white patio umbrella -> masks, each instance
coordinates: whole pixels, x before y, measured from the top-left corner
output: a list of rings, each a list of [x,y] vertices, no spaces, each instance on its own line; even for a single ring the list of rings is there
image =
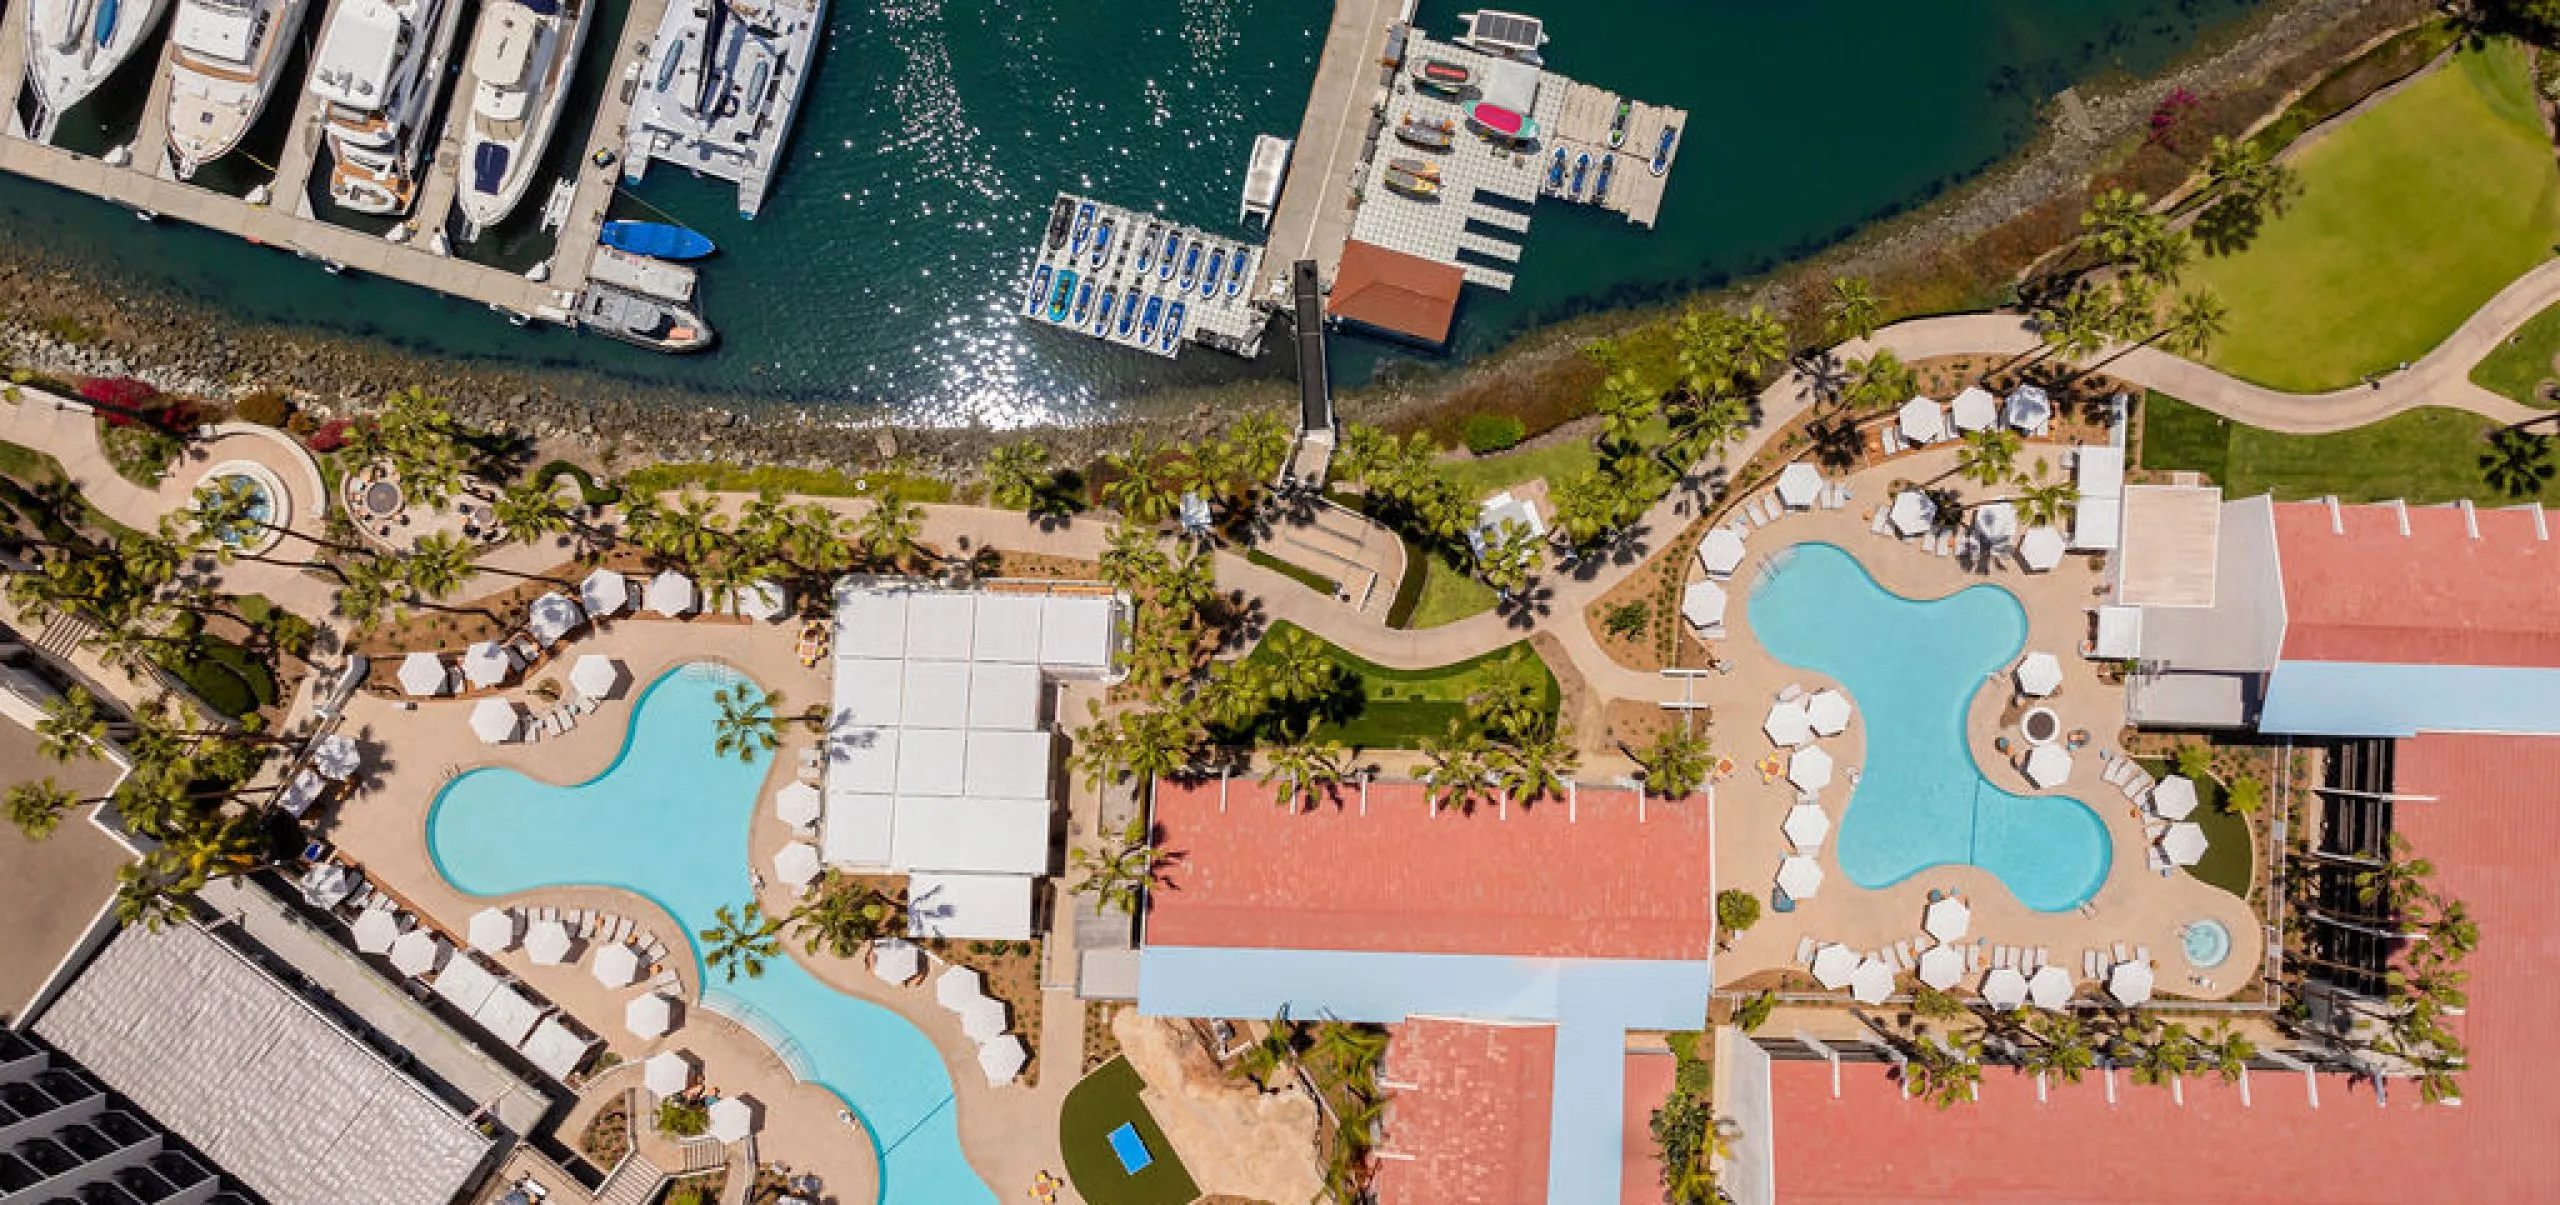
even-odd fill
[[[368,908],[358,916],[352,927],[352,937],[355,948],[365,954],[383,955],[391,951],[403,933],[403,925],[398,912],[388,908]]]
[[[1985,1002],[1998,1009],[2014,1009],[2023,1004],[2027,998],[2028,986],[2025,978],[2017,969],[2010,967],[1996,967],[1985,973],[1981,985],[1981,994]]]
[[[2060,565],[2066,550],[2066,540],[2056,527],[2041,525],[2027,530],[2019,540],[2019,556],[2026,568],[2033,572],[2048,572]]]
[[[1818,983],[1826,989],[1836,990],[1846,986],[1859,960],[1856,954],[1843,945],[1834,943],[1824,945],[1817,950],[1810,969]]]
[[[625,671],[621,663],[611,657],[601,654],[590,653],[581,655],[571,667],[568,677],[570,685],[579,695],[592,700],[606,699],[618,692],[625,682]]]
[[[1926,493],[1918,490],[1905,490],[1895,496],[1889,512],[1890,523],[1899,535],[1914,537],[1924,535],[1933,529],[1936,521],[1937,505]]]
[[[1801,700],[1778,703],[1772,706],[1764,722],[1764,732],[1773,743],[1780,746],[1791,747],[1806,745],[1812,741],[1813,733],[1805,705]]]
[[[1861,961],[1851,974],[1850,985],[1852,998],[1860,1003],[1881,1004],[1893,993],[1895,977],[1893,966],[1879,958],[1869,956]]]
[[[537,598],[528,609],[527,630],[544,646],[552,645],[586,622],[587,616],[578,603],[558,591],[551,591]]]
[[[1918,978],[1930,987],[1942,991],[1952,991],[1961,979],[1965,966],[1965,957],[1952,946],[1938,945],[1922,953],[1918,960]]]
[[[2207,851],[2209,843],[2204,831],[2197,823],[2181,821],[2170,825],[2160,839],[2161,852],[2173,863],[2180,866],[2192,866],[2198,863]]]
[[[2021,659],[2014,671],[2014,677],[2019,689],[2024,693],[2036,697],[2049,696],[2061,686],[2062,672],[2058,659],[2050,653],[2034,652]]]
[[[631,999],[625,1006],[624,1024],[627,1031],[636,1037],[647,1039],[663,1036],[673,1028],[674,1014],[674,1002],[664,994],[652,992]]]
[[[641,967],[640,956],[630,945],[614,942],[599,949],[590,964],[591,975],[602,985],[608,988],[627,987],[638,979]]]
[[[990,997],[981,996],[959,1012],[964,1032],[973,1042],[986,1043],[1004,1035],[1009,1025],[1009,1014],[1004,1002]]]
[[[688,1052],[667,1050],[651,1057],[644,1064],[643,1076],[645,1088],[654,1095],[662,1097],[678,1095],[690,1087],[699,1067]]]
[[[432,932],[423,928],[413,928],[399,936],[389,951],[389,960],[395,969],[410,977],[422,977],[433,972],[442,965],[449,949],[444,942]]]
[[[2151,806],[2158,815],[2169,820],[2183,820],[2194,811],[2199,801],[2193,781],[2183,776],[2174,775],[2158,780],[2150,795]]]
[[[1719,526],[1711,529],[1698,545],[1697,557],[1703,570],[1713,577],[1728,577],[1738,569],[1746,554],[1746,544],[1741,534],[1728,527]]]
[[[475,706],[469,719],[470,727],[482,742],[489,744],[505,743],[514,740],[520,730],[521,716],[515,704],[505,699],[492,697],[480,700]]]
[[[361,769],[361,754],[359,746],[353,738],[340,733],[333,733],[315,742],[312,748],[312,768],[333,781],[344,781]]]
[[[709,1125],[708,1136],[715,1141],[727,1144],[741,1142],[751,1135],[756,1127],[755,1109],[745,1098],[732,1096],[713,1101],[709,1109]]]
[[[483,909],[473,915],[468,924],[467,939],[473,949],[492,954],[503,953],[517,944],[518,924],[516,916],[508,911],[492,907]]]
[[[2053,407],[2047,392],[2035,385],[2022,385],[2010,394],[2006,404],[2004,417],[2007,425],[2022,432],[2039,433],[2045,429],[2053,416]]]
[[[1962,899],[1948,897],[1932,902],[1924,911],[1924,931],[1942,943],[1951,943],[1965,937],[1970,927],[1970,908]]]
[[[603,618],[619,614],[629,607],[631,600],[629,581],[621,572],[612,569],[600,568],[591,573],[581,582],[579,591],[582,608],[589,617]]]
[[[1681,610],[1684,620],[1694,628],[1708,628],[1722,623],[1727,602],[1726,590],[1714,581],[1699,581],[1689,585],[1684,592]]]
[[[990,1086],[1000,1087],[1013,1082],[1027,1063],[1027,1051],[1018,1037],[1007,1035],[980,1047],[978,1062]]]
[[[1968,433],[1987,429],[1999,421],[1999,400],[1992,394],[1977,386],[1968,386],[1951,400],[1950,410],[1953,426],[1957,431]]]
[[[451,671],[439,654],[431,652],[413,652],[405,656],[396,676],[404,692],[412,697],[431,697],[446,693],[451,687]]]
[[[1815,804],[1800,803],[1793,806],[1782,826],[1783,832],[1799,851],[1811,852],[1821,844],[1830,830],[1831,824],[1823,808]]]
[[[509,649],[495,641],[483,641],[469,646],[462,660],[462,671],[466,680],[474,687],[489,688],[503,683],[517,668],[516,658]]]
[[[683,616],[694,610],[698,604],[698,592],[692,579],[678,571],[670,569],[662,572],[650,581],[644,593],[644,604],[647,610],[662,616],[673,618]]]
[[[1800,461],[1788,464],[1781,472],[1776,483],[1776,491],[1782,503],[1792,509],[1806,509],[1812,507],[1817,499],[1823,484],[1819,470],[1812,464]]]
[[[2040,789],[2051,789],[2064,785],[2069,779],[2072,767],[2072,756],[2059,745],[2038,746],[2029,753],[2025,768],[2026,776],[2033,785]]]
[[[774,797],[776,817],[788,826],[803,828],[817,823],[823,813],[823,797],[816,787],[808,783],[794,782],[782,788]]]
[[[1829,753],[1817,747],[1808,746],[1796,750],[1791,756],[1788,773],[1788,781],[1803,791],[1817,792],[1832,781],[1834,769],[1833,759]]]
[[[1836,736],[1844,731],[1852,715],[1851,703],[1845,694],[1836,689],[1826,689],[1815,693],[1804,702],[1809,725],[1820,736]]]
[[[776,852],[772,863],[777,876],[785,882],[797,886],[805,886],[817,880],[823,870],[818,848],[804,841],[792,841]]]
[[[921,968],[921,950],[911,942],[896,937],[873,942],[872,972],[883,981],[893,984],[903,984],[913,979]]]
[[[2116,965],[2111,969],[2108,980],[2108,992],[2123,1005],[2136,1006],[2146,1002],[2151,997],[2154,985],[2154,976],[2149,964],[2137,961],[2126,961]]]
[[[789,594],[780,584],[760,578],[739,590],[730,601],[730,607],[740,616],[759,622],[775,622],[786,616],[790,608]]]
[[[2015,505],[2007,502],[1992,502],[1973,508],[1972,523],[1976,536],[1984,542],[1996,545],[2004,543],[2016,535],[2018,528],[2018,520]]]
[[[1946,417],[1945,412],[1938,402],[1925,396],[1914,396],[1899,410],[1898,423],[1903,437],[1914,443],[1925,444],[1947,438]]]
[[[982,979],[978,972],[970,968],[954,966],[948,969],[936,980],[935,991],[937,1002],[946,1009],[957,1012],[965,1008],[969,1001],[982,996]]]
[[[557,920],[538,921],[529,929],[524,943],[527,954],[531,961],[540,965],[560,965],[566,963],[574,946],[574,938],[565,924]]]
[[[2059,966],[2048,964],[2038,969],[2028,982],[2029,999],[2036,1008],[2048,1011],[2061,1011],[2069,1005],[2073,995],[2073,984],[2070,974]]]
[[[1791,898],[1800,901],[1810,899],[1817,895],[1825,876],[1818,862],[1811,856],[1798,854],[1784,856],[1776,874],[1776,885]]]

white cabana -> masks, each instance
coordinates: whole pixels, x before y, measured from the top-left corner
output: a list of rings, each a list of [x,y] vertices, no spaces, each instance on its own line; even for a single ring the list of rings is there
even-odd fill
[[[435,993],[467,1016],[475,1016],[504,984],[501,978],[476,960],[466,955],[458,955],[449,961],[432,985]],[[529,1031],[531,1022],[528,1018],[523,1025]]]
[[[787,616],[791,609],[789,593],[781,584],[765,579],[758,579],[735,591],[725,602],[725,609],[736,615],[758,622],[776,622]]]
[[[515,946],[518,935],[517,917],[511,912],[493,907],[483,909],[473,915],[468,924],[467,937],[471,948],[490,954],[502,953]]]
[[[2059,966],[2049,964],[2039,968],[2028,980],[2029,999],[2036,1008],[2048,1011],[2060,1011],[2068,1007],[2073,995],[2073,984],[2070,974]]]
[[[1852,714],[1852,706],[1846,695],[1837,689],[1825,689],[1815,693],[1805,701],[1805,709],[1809,725],[1819,736],[1835,736],[1844,732]]]
[[[1953,943],[1968,934],[1970,923],[1970,908],[1963,900],[1951,896],[1932,902],[1924,911],[1924,931],[1942,943]]]
[[[628,986],[639,978],[641,962],[638,952],[629,945],[618,942],[606,945],[599,949],[590,964],[591,975],[603,986],[616,989]]]
[[[590,653],[580,656],[572,666],[568,675],[569,685],[580,695],[591,700],[601,700],[611,697],[621,689],[626,679],[624,667],[614,658],[602,654]]]
[[[1719,526],[1710,529],[1698,546],[1697,557],[1703,570],[1712,577],[1720,578],[1729,577],[1738,569],[1746,554],[1746,544],[1742,535],[1728,526]]]
[[[528,1038],[517,1046],[529,1063],[553,1078],[565,1082],[602,1044],[599,1039],[572,1028],[564,1014],[554,1014],[543,1019]]]
[[[539,1022],[551,1011],[548,1006],[537,1002],[511,982],[493,975],[489,991],[471,1012],[472,1019],[501,1044],[519,1048],[530,1038]]]
[[[935,982],[935,994],[937,1002],[946,1009],[956,1013],[965,1009],[970,1001],[983,996],[981,975],[976,971],[967,967],[953,966],[943,972]]]
[[[1817,804],[1800,803],[1792,806],[1782,828],[1789,841],[1800,851],[1809,853],[1818,848],[1830,831],[1831,825],[1826,812]]]
[[[1902,406],[1898,415],[1898,424],[1903,437],[1914,444],[1926,444],[1948,438],[1945,409],[1937,402],[1925,396],[1915,396]]]
[[[750,1102],[743,1097],[731,1096],[712,1101],[708,1111],[709,1121],[708,1136],[714,1141],[726,1144],[738,1143],[748,1138],[756,1128],[756,1111]]]
[[[1978,386],[1968,386],[1951,399],[1950,410],[1953,427],[1959,432],[1968,433],[1989,429],[1999,421],[2000,403],[1994,395]]]
[[[1776,885],[1791,898],[1799,901],[1815,898],[1826,875],[1813,857],[1805,855],[1786,855],[1782,860],[1776,874]]]
[[[644,1039],[657,1038],[671,1031],[674,1021],[674,1002],[664,994],[653,992],[632,998],[625,1006],[624,1025],[629,1034]]]
[[[1860,1003],[1881,1005],[1891,996],[1895,985],[1895,973],[1892,965],[1877,957],[1869,956],[1861,961],[1851,974],[1850,987],[1852,998]]]
[[[580,597],[582,608],[587,615],[594,618],[603,618],[619,614],[630,606],[631,593],[628,579],[619,571],[600,567],[588,575],[580,584]]]
[[[1821,474],[1815,466],[1806,462],[1799,461],[1788,464],[1780,473],[1776,485],[1776,491],[1781,502],[1790,509],[1809,509],[1816,503],[1823,486]]]
[[[1890,507],[1889,520],[1895,531],[1902,536],[1913,537],[1924,535],[1934,529],[1938,507],[1927,493],[1919,490],[1904,490],[1896,495]]]
[[[2170,820],[2183,820],[2194,811],[2198,803],[2198,797],[2193,781],[2183,776],[2173,775],[2159,780],[2151,791],[2150,800],[2152,809],[2157,815]]]
[[[1824,988],[1834,990],[1847,986],[1850,977],[1859,961],[1856,954],[1843,945],[1833,943],[1821,946],[1816,952],[1810,969],[1818,983]]]
[[[794,782],[782,788],[773,798],[777,819],[794,828],[804,828],[817,824],[823,813],[823,796],[816,787],[808,783]]]
[[[361,769],[361,754],[359,746],[353,738],[341,733],[333,733],[319,739],[312,746],[311,767],[321,775],[334,781],[345,781]]]
[[[1966,963],[1964,956],[1952,946],[1940,945],[1923,952],[1918,959],[1918,977],[1924,984],[1941,991],[1951,991],[1960,982]]]
[[[1985,973],[1981,985],[1981,995],[1986,1003],[1997,1009],[2016,1009],[2027,1000],[2028,986],[2025,976],[2013,967],[1996,967]]]
[[[472,644],[464,654],[461,664],[464,677],[472,686],[485,689],[498,686],[517,670],[517,662],[514,653],[504,645],[492,640]]]
[[[1005,1002],[991,997],[982,996],[966,1005],[959,1013],[964,1032],[972,1041],[983,1044],[1004,1035],[1009,1026],[1009,1015]]]
[[[2059,660],[2050,653],[2034,652],[2021,659],[2014,669],[2014,679],[2020,691],[2034,697],[2048,697],[2061,687],[2062,675]]]
[[[885,938],[872,943],[872,969],[875,976],[888,983],[902,985],[915,978],[922,967],[921,950],[911,942],[898,938]]]
[[[471,729],[484,744],[499,744],[509,742],[517,737],[521,724],[521,715],[514,703],[505,699],[492,697],[479,700],[468,719]]]
[[[304,769],[294,774],[282,790],[273,798],[277,807],[295,818],[303,817],[320,799],[326,789],[326,781],[311,769]]]
[[[1774,744],[1787,747],[1801,746],[1812,742],[1813,732],[1804,703],[1800,699],[1773,704],[1764,722],[1764,732]]]
[[[2128,605],[2104,604],[2094,608],[2095,622],[2094,638],[2089,649],[2089,655],[2101,659],[2131,659],[2139,656],[2142,640],[2142,607]]]
[[[1028,1061],[1027,1051],[1017,1036],[1006,1035],[980,1047],[978,1061],[982,1071],[991,1087],[1000,1087],[1011,1083],[1019,1074]]]
[[[2149,964],[2137,961],[2126,961],[2116,965],[2111,969],[2108,980],[2108,992],[2120,1003],[2127,1006],[2138,1006],[2150,1000],[2154,985],[2154,974]]]
[[[565,924],[557,919],[539,921],[533,924],[527,932],[524,943],[526,953],[532,962],[539,965],[560,965],[567,962],[575,946],[575,939]]]
[[[390,908],[368,908],[359,914],[351,928],[351,935],[355,948],[362,953],[376,955],[386,954],[392,950],[404,931],[404,924],[398,912]]]
[[[2059,745],[2045,745],[2034,748],[2028,755],[2024,772],[2031,784],[2040,789],[2052,789],[2068,783],[2072,767],[2072,756]]]
[[[1684,620],[1694,628],[1704,629],[1722,626],[1727,599],[1726,590],[1714,581],[1699,581],[1689,585],[1684,592],[1681,611]]]
[[[688,1051],[668,1050],[648,1058],[643,1065],[644,1088],[654,1096],[667,1097],[681,1094],[690,1087],[699,1068]]]
[[[1834,763],[1830,754],[1818,747],[1808,746],[1796,750],[1791,756],[1788,772],[1788,781],[1804,792],[1817,792],[1831,783],[1834,772]]]
[[[396,971],[412,977],[422,977],[435,971],[447,957],[449,948],[443,940],[425,928],[413,928],[399,936],[390,949],[389,960]]]
[[[1976,537],[1985,543],[1993,545],[2003,545],[2016,536],[2019,525],[2015,505],[2008,502],[1991,502],[1972,508],[1971,521]]]
[[[2067,550],[2067,540],[2057,528],[2040,525],[2027,530],[2020,539],[2018,549],[2020,560],[2030,572],[2048,572],[2059,566]]]
[[[2010,394],[2006,402],[2004,418],[2007,425],[2019,431],[2031,434],[2040,434],[2048,427],[2055,411],[2048,395],[2042,388],[2032,385],[2022,385]]]
[[[661,572],[650,581],[644,592],[643,605],[649,611],[665,617],[678,618],[690,613],[698,606],[698,592],[692,579],[678,571],[671,569]]]
[[[396,676],[405,694],[415,697],[431,697],[448,693],[452,685],[452,672],[439,654],[431,652],[413,652],[405,656]]]
[[[2209,847],[2208,838],[2200,825],[2189,821],[2180,821],[2170,825],[2160,839],[2160,851],[2175,865],[2192,866],[2200,862]]]
[[[774,854],[772,865],[778,878],[790,885],[804,887],[816,881],[822,871],[822,862],[817,847],[805,841],[791,841]]]
[[[587,616],[578,603],[558,591],[551,591],[537,598],[530,606],[528,612],[527,631],[544,646],[553,645],[587,621]]]

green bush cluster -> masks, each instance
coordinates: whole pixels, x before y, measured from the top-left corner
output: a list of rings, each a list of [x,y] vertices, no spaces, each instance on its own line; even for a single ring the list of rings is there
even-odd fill
[[[1481,456],[1505,451],[1518,445],[1526,436],[1526,425],[1519,419],[1508,415],[1479,413],[1468,416],[1461,424],[1461,439],[1471,453]]]
[[[555,483],[560,476],[567,475],[576,487],[582,503],[590,507],[613,506],[622,500],[623,490],[610,485],[600,485],[586,469],[565,460],[554,460],[546,463],[536,470],[532,479],[545,485]]]
[[[275,428],[284,428],[292,417],[292,407],[281,391],[271,390],[259,390],[240,400],[233,408],[234,417],[244,422]]]

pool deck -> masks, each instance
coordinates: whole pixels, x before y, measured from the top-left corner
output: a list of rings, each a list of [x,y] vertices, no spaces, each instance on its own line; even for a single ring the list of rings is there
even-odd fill
[[[1855,497],[1846,509],[1797,511],[1752,534],[1725,618],[1729,635],[1716,650],[1736,671],[1703,679],[1700,694],[1720,707],[1711,737],[1740,769],[1716,788],[1717,885],[1757,894],[1764,903],[1763,918],[1715,959],[1720,987],[1773,970],[1794,969],[1797,945],[1804,936],[1866,952],[1919,936],[1929,889],[1954,890],[1974,909],[1971,933],[1998,945],[2046,947],[2050,961],[2079,976],[2083,949],[2149,946],[2156,966],[2158,999],[2226,999],[2255,984],[2265,933],[2248,904],[2185,873],[2156,874],[2145,866],[2146,838],[2134,807],[2101,777],[2098,750],[2121,748],[2123,690],[2098,680],[2094,663],[2078,657],[2087,608],[2097,603],[2102,575],[2078,554],[2051,573],[2029,574],[2010,561],[1985,574],[1869,529],[1871,508],[1887,504],[1898,480],[1961,488],[1969,501],[1994,495],[1950,476],[1958,453],[1948,446],[1912,453],[1846,475]],[[1784,915],[1765,907],[1776,867],[1792,847],[1779,829],[1796,793],[1783,779],[1765,785],[1752,765],[1774,748],[1759,728],[1775,695],[1790,683],[1821,690],[1830,680],[1778,661],[1762,649],[1750,631],[1748,598],[1763,559],[1791,545],[1826,541],[1848,550],[1883,587],[1908,597],[1937,598],[1986,581],[2017,594],[2028,616],[2027,651],[2052,651],[2063,664],[2064,686],[2049,700],[2067,731],[2086,728],[2095,738],[2076,758],[2071,781],[2058,792],[2088,804],[2105,823],[2114,846],[2108,878],[2083,910],[2046,913],[2026,908],[1992,874],[1971,866],[1933,867],[1883,890],[1862,890],[1840,869],[1833,850],[1850,792],[1842,780],[1820,793],[1835,828],[1818,855],[1827,878],[1819,895]],[[2042,795],[1992,745],[2014,692],[2006,666],[1975,697],[1966,727],[1978,765],[1993,783],[2024,795]],[[2213,971],[2195,972],[2184,960],[2178,926],[2206,918],[2222,920],[2234,936],[2230,957]],[[1862,709],[1842,735],[1819,740],[1846,774],[1864,761]],[[2052,457],[2052,446],[2031,443],[2019,463]],[[1691,581],[1704,578],[1693,556],[1685,562]],[[2085,1001],[2103,989],[2084,982],[2079,995]],[[1969,973],[1959,990],[1970,993],[1979,977]],[[2198,972],[2212,979],[2211,989],[2189,980]],[[1789,990],[1814,990],[1808,976]]]
[[[371,744],[388,739],[391,754],[375,758],[360,795],[340,804],[319,822],[318,832],[391,890],[456,935],[483,906],[603,908],[637,920],[676,950],[685,934],[663,910],[628,892],[607,888],[541,888],[492,901],[461,895],[436,872],[426,846],[426,814],[449,769],[505,765],[554,784],[578,783],[601,773],[618,754],[638,690],[668,668],[688,661],[723,661],[797,703],[826,698],[825,669],[803,669],[794,654],[796,627],[721,620],[674,621],[629,617],[574,634],[527,682],[561,675],[560,656],[600,653],[620,659],[631,672],[630,684],[566,734],[534,744],[484,745],[468,729],[469,702],[423,699],[404,711],[402,701],[362,694],[347,706],[347,730]],[[869,1144],[835,1120],[843,1104],[822,1088],[797,1083],[770,1048],[748,1030],[693,1004],[700,992],[689,957],[673,955],[686,1003],[674,1033],[654,1041],[635,1040],[621,1026],[622,1005],[639,989],[605,990],[581,960],[564,966],[534,966],[520,947],[495,960],[598,1035],[628,1063],[667,1049],[690,1050],[704,1065],[703,1083],[764,1105],[758,1157],[824,1179],[826,1198],[851,1205],[878,1199],[878,1170]],[[881,983],[858,961],[810,955],[793,939],[786,952],[828,985],[894,1010],[931,1037],[955,1086],[960,1133],[971,1163],[999,1199],[1009,1199],[1041,1169],[1060,1170],[1056,1121],[1059,1100],[1082,1071],[1082,1006],[1066,991],[1045,991],[1038,1087],[989,1088],[955,1016],[935,1005],[929,986],[900,989]],[[792,779],[798,744],[786,744],[758,797],[749,839],[752,863],[763,868],[790,835],[770,810],[771,793]],[[763,896],[769,913],[788,911],[788,896],[770,885]],[[619,1092],[623,1080],[607,1078],[602,1090]]]

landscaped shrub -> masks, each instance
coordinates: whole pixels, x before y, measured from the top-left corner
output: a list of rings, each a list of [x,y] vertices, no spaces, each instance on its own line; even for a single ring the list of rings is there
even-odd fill
[[[178,438],[156,426],[133,422],[117,411],[102,413],[99,433],[101,448],[118,474],[134,484],[148,488],[157,486],[171,464],[184,449]]]
[[[1487,455],[1507,450],[1519,444],[1526,437],[1526,426],[1520,419],[1506,415],[1478,413],[1467,417],[1461,425],[1461,437],[1468,450],[1477,455]]]
[[[623,491],[610,485],[599,485],[587,470],[564,460],[554,460],[546,463],[536,470],[532,478],[535,482],[547,485],[554,483],[560,475],[570,476],[578,491],[583,504],[592,507],[610,506],[622,501]]]
[[[306,441],[310,450],[316,453],[325,454],[337,451],[345,445],[351,424],[349,420],[341,418],[322,424]]]
[[[283,394],[274,390],[261,390],[242,399],[234,406],[234,415],[243,422],[278,428],[286,427],[291,417],[292,407]]]
[[[79,388],[80,396],[93,404],[110,410],[141,411],[157,398],[158,390],[146,382],[126,377],[104,377],[84,379]]]

